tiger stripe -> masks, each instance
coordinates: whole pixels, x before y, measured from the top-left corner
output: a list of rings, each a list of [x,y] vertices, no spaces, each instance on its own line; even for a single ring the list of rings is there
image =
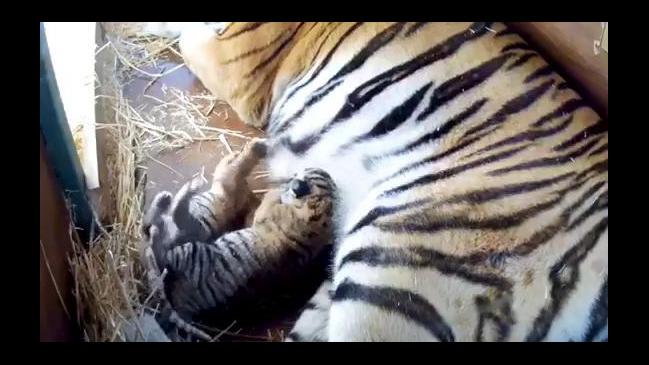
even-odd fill
[[[502,147],[525,142],[533,142],[539,139],[553,136],[565,130],[572,122],[574,117],[570,115],[559,124],[551,128],[539,130],[526,130],[516,135],[504,139],[481,148],[476,151],[466,155],[467,158]]]
[[[327,54],[313,73],[306,82],[305,82],[299,87],[292,91],[294,95],[298,90],[307,85],[318,76],[321,71],[327,66],[331,58],[335,53],[339,46],[341,46],[345,40],[347,38],[357,29],[363,25],[363,23],[355,23],[350,26],[340,38],[332,49]],[[285,119],[282,124],[278,126],[276,130],[270,130],[275,134],[280,134],[292,126],[293,122],[303,115],[305,108],[312,106],[325,95],[312,95],[305,103],[303,108],[291,117]],[[293,95],[289,95],[288,100]]]
[[[603,153],[608,152],[608,143],[606,143],[601,146],[588,154],[588,157],[593,157]]]
[[[501,175],[515,171],[526,170],[564,164],[571,162],[575,159],[580,157],[587,153],[598,143],[600,139],[596,138],[583,146],[566,154],[552,157],[547,157],[528,161],[514,165],[497,169],[489,172],[488,174],[494,176]]]
[[[419,22],[412,24],[406,31],[404,35],[405,37],[409,37],[417,33],[418,29],[419,30],[430,23],[427,22]]]
[[[379,160],[386,157],[402,155],[407,153],[423,145],[428,144],[443,137],[450,132],[456,127],[477,113],[484,106],[488,99],[484,98],[475,102],[470,106],[444,123],[433,131],[422,136],[415,141],[410,143],[404,147],[393,152],[370,158],[364,160],[364,165],[366,169],[370,170],[375,163]],[[431,158],[430,162],[435,160],[438,158]]]
[[[462,258],[453,257],[431,249],[423,247],[411,247],[406,249],[394,248],[386,248],[378,246],[374,246],[353,251],[345,256],[337,268],[338,272],[346,265],[354,263],[361,263],[370,266],[382,266],[386,267],[395,266],[402,266],[412,268],[432,267],[441,272],[448,275],[452,275],[463,279],[469,282],[492,287],[502,290],[511,290],[512,284],[507,279],[495,273],[485,272],[469,265],[471,259],[466,260]]]
[[[535,342],[543,340],[549,331],[555,317],[562,307],[566,299],[575,288],[579,279],[579,265],[597,243],[601,235],[608,227],[608,218],[603,218],[574,246],[550,269],[549,279],[551,284],[550,299],[550,303],[544,306],[534,322],[534,326],[526,338],[527,341]]]
[[[405,25],[405,23],[399,22],[388,27],[367,42],[365,46],[335,74],[333,75],[325,85],[315,90],[314,94],[316,98],[320,98],[330,92],[341,80],[345,76],[356,70],[360,67],[374,54],[380,49],[388,44],[395,39],[395,38]]]
[[[578,132],[567,140],[558,145],[553,148],[556,151],[561,151],[573,146],[578,143],[582,141],[587,137],[589,138],[603,134],[607,132],[608,128],[607,123],[603,120],[599,120],[594,124],[589,126]]]
[[[523,42],[518,42],[516,43],[510,44],[502,48],[500,52],[503,53],[515,50],[523,50],[528,51],[526,50],[531,50],[530,46],[527,43]]]
[[[429,104],[417,117],[417,121],[422,121],[441,107],[461,94],[481,84],[496,73],[512,55],[508,54],[500,55],[473,68],[464,73],[450,79],[436,88],[429,102]]]
[[[285,30],[279,34],[269,42],[264,45],[247,51],[241,54],[224,61],[220,64],[225,65],[240,61],[244,58],[249,57],[267,50],[276,43],[283,39],[286,41],[290,38],[291,30]],[[288,38],[285,37],[289,34]]]
[[[329,27],[323,26],[321,33],[315,41],[319,44],[310,61],[309,64],[315,63],[325,45],[341,24],[339,23]],[[288,88],[292,88],[284,98],[284,101],[290,100],[295,94],[305,86],[308,85],[311,80],[316,77],[320,69],[318,69],[310,75],[308,79],[303,82],[300,78],[293,82]],[[271,116],[269,123],[269,130],[273,130],[277,127],[276,123],[277,119]],[[277,108],[275,113],[279,115],[283,111],[283,107],[287,104],[281,103]],[[319,40],[325,38],[321,41]],[[299,83],[299,85],[294,85]]]
[[[534,52],[528,52],[530,53],[525,53],[519,56],[519,58],[513,63],[509,66],[508,66],[506,70],[510,71],[518,67],[522,66],[527,62],[532,59],[539,56],[538,55],[538,54]]]
[[[405,290],[396,289],[388,287],[370,287],[349,281],[345,281],[337,286],[331,301],[337,302],[346,301],[362,301],[386,310],[398,312],[409,319],[423,326],[442,342],[454,342],[454,336],[452,330],[431,304],[425,299],[419,295]]]
[[[267,24],[269,24],[265,22],[256,22],[243,26],[242,28],[231,33],[227,32],[231,29],[227,29],[225,33],[221,36],[219,38],[220,41],[226,40],[235,39],[240,36],[258,29],[260,27]],[[224,34],[227,33],[229,34]]]
[[[300,30],[304,23],[299,23],[286,39],[281,43],[275,49],[271,55],[259,62],[249,71],[244,75],[244,78],[249,78],[254,76],[261,70],[272,62],[276,61],[277,57],[286,47],[294,38],[298,31]]]
[[[281,141],[295,154],[303,154],[322,138],[323,134],[339,123],[349,118],[366,104],[374,97],[388,87],[412,74],[423,67],[427,66],[453,55],[462,45],[487,33],[486,27],[489,25],[485,23],[475,23],[466,30],[451,37],[442,43],[437,45],[412,59],[376,76],[362,84],[347,96],[347,101],[330,122],[323,127],[319,133],[310,135],[294,142],[285,138]]]
[[[602,331],[608,322],[608,278],[606,278],[601,288],[597,299],[593,305],[592,311],[589,316],[590,320],[589,328],[585,335],[583,340],[587,342],[593,341]],[[607,338],[604,342],[608,342]]]
[[[405,25],[405,23],[395,23],[371,39],[361,51],[357,54],[333,76],[329,80],[326,84],[314,91],[306,105],[311,106],[328,94],[338,86],[340,85],[341,78],[357,69],[372,55],[379,49],[383,47],[392,41]],[[289,120],[299,117],[304,112],[303,110]],[[281,132],[287,128],[285,128],[278,131]]]
[[[542,117],[531,126],[536,127],[540,127],[552,120],[558,117],[564,116],[568,114],[572,113],[581,108],[587,107],[585,103],[582,99],[570,99],[562,104],[551,112],[547,114]]]
[[[409,119],[424,97],[426,93],[432,85],[432,81],[420,88],[403,103],[392,109],[387,115],[377,122],[371,130],[362,135],[355,138],[339,147],[338,152],[339,153],[350,147],[371,139],[374,139],[387,134],[400,126]]]
[[[444,199],[440,201],[435,201],[431,198],[418,200],[416,204],[410,203],[404,205],[392,207],[382,207],[374,208],[351,229],[348,234],[351,234],[379,218],[390,214],[394,214],[415,207],[420,207],[424,204],[429,203],[434,203],[427,206],[429,210],[440,207],[447,204],[454,204],[462,202],[476,204],[482,203],[497,199],[502,199],[513,195],[526,193],[551,186],[575,175],[574,171],[565,174],[551,178],[535,181],[530,181],[516,184],[512,184],[497,188],[491,188],[471,191]]]
[[[490,164],[507,159],[526,149],[528,145],[524,145],[497,153],[491,155],[483,158],[472,161],[468,163],[434,173],[424,175],[412,181],[384,191],[378,197],[384,197],[404,192],[413,188],[433,183],[442,179],[446,179],[458,174]],[[438,156],[434,156],[402,169],[398,173],[393,175],[394,176],[402,174],[406,171],[413,169],[427,163],[432,159]],[[466,145],[461,146],[466,148]]]
[[[506,102],[495,114],[485,121],[467,130],[464,134],[462,138],[466,138],[477,133],[482,131],[487,128],[501,125],[506,121],[508,116],[518,113],[529,107],[543,96],[547,92],[554,82],[554,80],[549,80],[529,90]]]
[[[524,83],[529,83],[540,78],[542,78],[546,76],[554,74],[554,70],[549,64],[538,69],[525,78]]]

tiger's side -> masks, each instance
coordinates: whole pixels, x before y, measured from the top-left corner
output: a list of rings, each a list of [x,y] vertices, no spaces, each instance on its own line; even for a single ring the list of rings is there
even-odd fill
[[[188,66],[214,94],[228,101],[246,123],[266,128],[271,145],[268,163],[274,178],[285,178],[306,167],[322,168],[331,174],[339,190],[340,200],[336,210],[336,250],[329,296],[318,295],[319,310],[307,309],[293,331],[293,338],[338,341],[586,341],[608,339],[608,126],[542,57],[513,32],[498,23],[231,23],[219,28],[197,25],[181,36],[180,46]]]

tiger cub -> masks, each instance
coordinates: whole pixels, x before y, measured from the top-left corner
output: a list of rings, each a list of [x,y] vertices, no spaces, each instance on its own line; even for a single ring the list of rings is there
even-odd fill
[[[271,296],[278,290],[295,280],[332,240],[331,224],[335,187],[329,175],[321,169],[306,169],[278,187],[267,192],[257,209],[249,215],[253,220],[248,227],[232,231],[234,218],[244,212],[253,195],[244,179],[264,154],[265,148],[261,142],[253,142],[239,154],[230,154],[217,165],[211,188],[200,194],[201,181],[198,177],[184,185],[174,198],[167,192],[159,193],[154,199],[144,221],[145,251],[145,264],[148,270],[149,280],[154,281],[162,276],[163,297],[172,309],[169,320],[185,331],[203,339],[209,339],[208,335],[189,323],[194,322],[210,322],[230,316],[242,307],[250,308],[263,298]]]

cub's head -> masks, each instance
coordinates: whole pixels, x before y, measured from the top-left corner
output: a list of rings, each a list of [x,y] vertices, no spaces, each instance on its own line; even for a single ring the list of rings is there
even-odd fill
[[[209,227],[205,226],[190,208],[192,201],[199,193],[204,184],[199,176],[186,183],[175,196],[165,191],[158,193],[153,199],[143,218],[142,226],[143,248],[151,246],[159,267],[164,267],[164,256],[167,251],[177,245],[193,241],[206,241],[213,233]]]
[[[334,197],[335,189],[335,184],[329,174],[325,171],[321,169],[309,168],[295,175],[280,187],[281,191],[280,200],[282,204],[297,206],[302,206],[309,203],[323,205],[331,204]]]
[[[255,224],[266,224],[267,221],[271,221],[273,227],[281,227],[282,233],[290,233],[293,238],[308,241],[329,242],[331,237],[333,208],[336,197],[336,186],[329,174],[323,170],[311,168],[297,174],[266,194],[260,206],[255,213]]]

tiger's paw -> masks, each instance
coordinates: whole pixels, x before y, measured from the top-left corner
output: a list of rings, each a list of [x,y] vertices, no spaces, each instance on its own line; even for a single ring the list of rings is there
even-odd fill
[[[240,151],[230,153],[220,160],[215,169],[214,176],[214,180],[237,180],[246,178],[261,159],[265,157],[267,150],[266,143],[261,139],[254,139],[249,143]]]
[[[257,163],[261,159],[266,157],[267,152],[268,148],[266,143],[266,139],[260,138],[254,138],[247,143],[238,155],[241,160],[250,160],[251,163]]]

